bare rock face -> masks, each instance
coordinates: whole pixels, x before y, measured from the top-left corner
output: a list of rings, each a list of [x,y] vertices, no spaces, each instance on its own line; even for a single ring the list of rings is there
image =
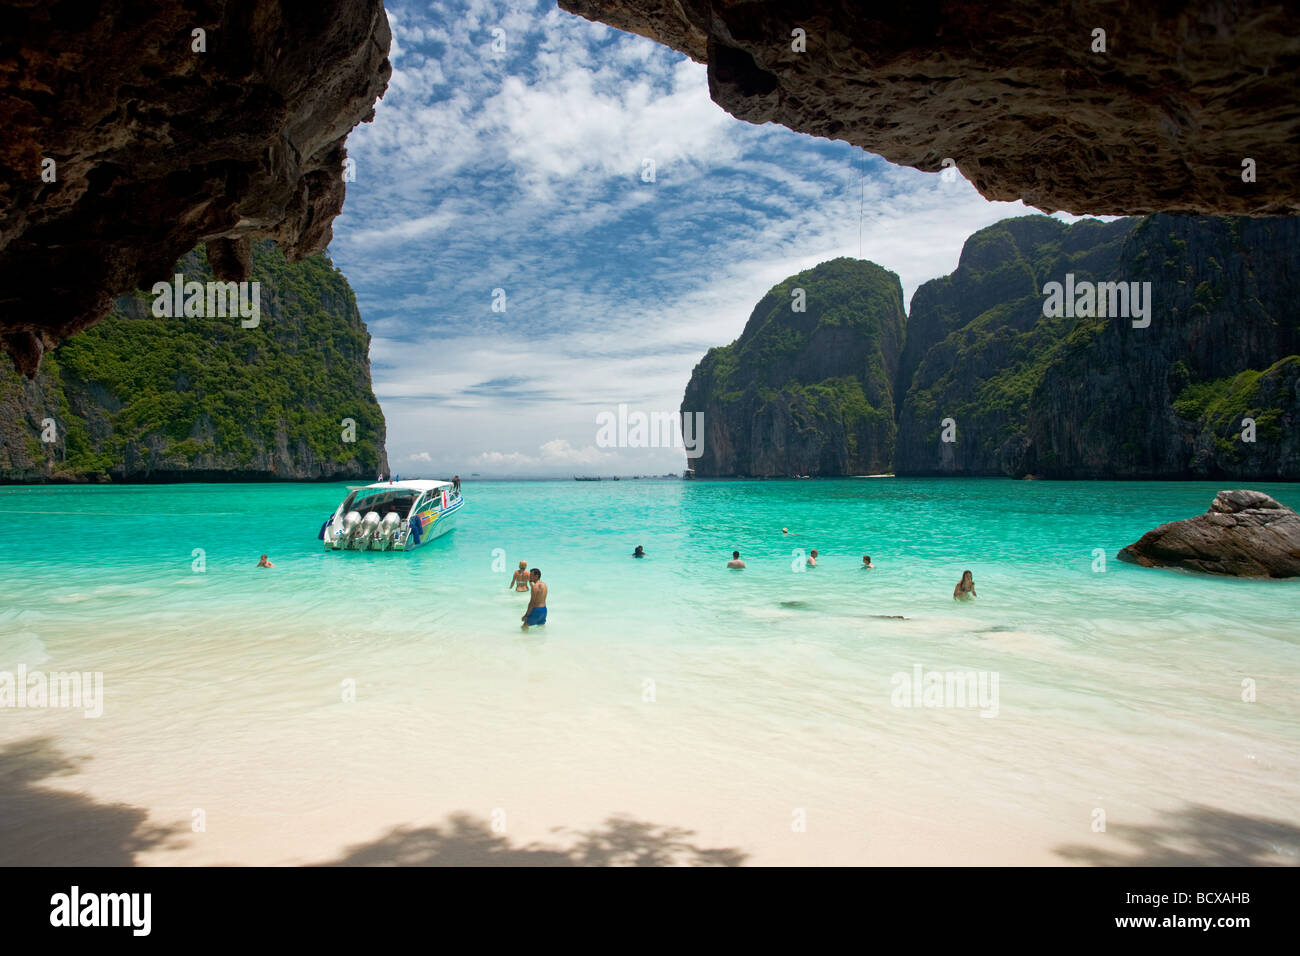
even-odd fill
[[[1169,567],[1223,575],[1282,578],[1300,576],[1300,515],[1263,493],[1249,490],[1219,491],[1209,510],[1205,514],[1160,526],[1119,552],[1119,559],[1149,567]]]
[[[295,261],[325,247],[344,199],[344,138],[357,123],[369,120],[392,72],[387,57],[391,36],[381,0],[213,0],[198,7],[173,0],[129,4],[4,3],[0,17],[0,343],[25,375],[34,377],[45,349],[104,317],[116,296],[167,278],[175,261],[204,240],[219,278],[233,282],[248,279],[252,239],[271,238]]]
[[[1011,0],[1004,3],[865,3],[843,0],[558,0],[565,10],[656,40],[707,64],[711,97],[731,114],[753,123],[776,122],[802,132],[849,141],[895,163],[935,172],[949,158],[985,197],[1079,214],[1212,213],[1287,215],[1299,213],[1300,112],[1295,109],[1300,42],[1300,6],[1257,0],[1228,4],[1199,0],[1171,5],[1140,2]],[[1242,181],[1245,159],[1254,160],[1255,182]]]

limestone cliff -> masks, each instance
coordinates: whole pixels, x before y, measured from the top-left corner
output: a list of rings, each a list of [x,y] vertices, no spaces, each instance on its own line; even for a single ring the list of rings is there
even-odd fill
[[[682,401],[683,414],[704,412],[703,454],[691,464],[699,476],[734,475],[765,476],[862,474],[887,470],[894,444],[894,376],[902,344],[905,319],[898,277],[873,263],[841,257],[790,278],[768,292],[753,311],[739,339],[728,346],[711,349],[694,370]]]
[[[921,285],[914,295],[901,351],[895,333],[902,323],[883,291],[893,276],[870,264],[838,259],[790,279],[764,297],[736,344],[709,352],[691,377],[682,411],[705,411],[705,453],[696,465],[698,475],[851,474],[892,469],[899,475],[1027,476],[1063,478],[1300,480],[1300,219],[1153,216],[1105,223],[1086,219],[1070,225],[1040,215],[1002,221],[970,236],[954,273]],[[815,289],[818,314],[855,315],[859,320],[814,333],[786,302],[792,286]],[[1053,283],[1075,292],[1069,309],[1051,309]],[[879,420],[891,408],[897,430]]]
[[[1004,221],[970,237],[956,273],[921,286],[914,296],[898,390],[905,390],[895,468],[899,474],[1024,475],[1065,478],[1293,480],[1300,477],[1300,401],[1300,220],[1156,216],[1102,224],[1087,219],[1068,227],[1045,219]],[[1134,317],[1044,317],[1044,286],[1069,274],[1079,283],[1104,281],[1149,286],[1149,325]],[[942,421],[955,425],[955,441],[943,441]]]
[[[259,284],[257,321],[240,317],[156,317],[152,290],[117,299],[107,319],[49,353],[34,381],[0,368],[0,481],[115,481],[371,479],[387,469],[384,418],[372,391],[368,355],[369,337],[348,283],[323,254],[290,264],[273,244],[265,241],[252,249],[252,278]],[[200,249],[187,256],[175,267],[188,281],[206,282],[214,276]]]
[[[1001,221],[972,235],[966,242],[956,272],[919,286],[913,298],[904,351],[898,374],[900,436],[893,466],[899,474],[1001,475],[1026,472],[1027,426],[1031,398],[1048,362],[1070,335],[1075,319],[1063,316],[1052,319],[1043,316],[1043,284],[1073,273],[1079,281],[1101,279],[1113,272],[1133,220],[1121,220],[1108,224],[1088,219],[1071,226],[1046,217],[1034,216]]]

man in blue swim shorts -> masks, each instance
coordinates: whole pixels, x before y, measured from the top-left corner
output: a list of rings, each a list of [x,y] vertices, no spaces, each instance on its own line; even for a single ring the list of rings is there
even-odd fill
[[[529,605],[523,618],[522,630],[526,632],[530,626],[539,626],[545,624],[547,615],[546,603],[548,590],[548,586],[541,581],[541,573],[539,568],[533,567],[530,573],[530,583],[531,593]]]

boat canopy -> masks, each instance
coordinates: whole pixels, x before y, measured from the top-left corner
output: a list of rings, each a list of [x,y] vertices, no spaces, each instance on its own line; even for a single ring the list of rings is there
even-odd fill
[[[368,485],[351,487],[350,493],[339,510],[343,512],[354,510],[363,512],[376,511],[382,517],[390,512],[396,512],[401,518],[408,518],[419,497],[427,492],[434,493],[443,490],[454,492],[453,482],[429,480],[405,480],[393,482],[381,482]]]
[[[410,491],[423,492],[441,488],[454,488],[454,483],[450,481],[415,479],[414,480],[384,481],[362,486],[349,486],[349,490],[353,491],[388,490],[400,489]]]

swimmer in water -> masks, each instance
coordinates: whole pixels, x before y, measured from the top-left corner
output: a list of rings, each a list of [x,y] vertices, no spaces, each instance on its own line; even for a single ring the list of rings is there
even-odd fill
[[[874,569],[874,564],[873,564],[869,555],[864,555],[863,560],[862,569]]]
[[[518,570],[513,575],[510,583],[507,588],[513,587],[516,592],[523,592],[529,590],[530,584],[530,578],[527,568],[527,561],[520,561]]]
[[[643,546],[636,546],[632,556],[635,558],[644,558],[646,555]]]
[[[973,582],[973,576],[970,570],[964,571],[960,581],[954,590],[953,596],[954,600],[969,600],[977,596]]]
[[[743,569],[747,566],[744,561],[740,559],[740,553],[737,551],[733,551],[732,559],[727,564],[727,568],[732,569]]]
[[[806,561],[808,567],[816,567],[817,565],[818,552],[816,549],[812,549]]]
[[[269,561],[267,554],[260,555],[258,566],[260,568],[271,568],[275,567],[273,563]]]
[[[545,625],[547,618],[547,610],[546,603],[548,595],[548,586],[542,582],[540,569],[535,567],[529,572],[531,592],[529,605],[522,619],[522,630],[527,632],[529,627]]]

